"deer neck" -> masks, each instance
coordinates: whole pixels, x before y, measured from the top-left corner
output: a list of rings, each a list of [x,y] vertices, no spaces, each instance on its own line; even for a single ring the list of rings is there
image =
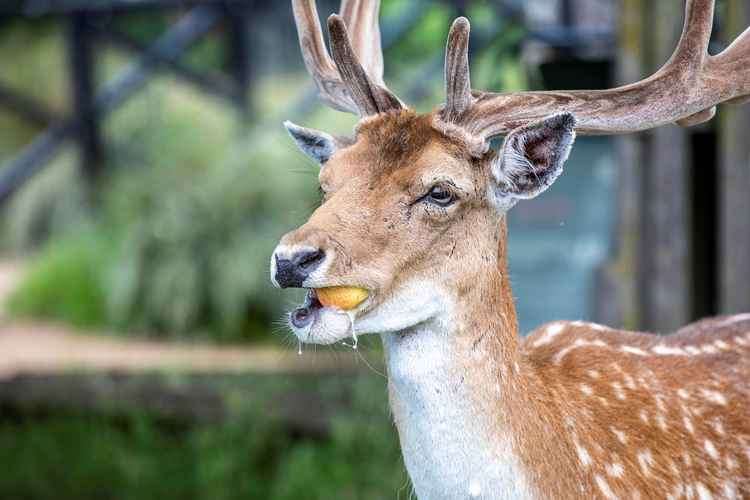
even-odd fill
[[[443,315],[401,332],[383,335],[389,374],[389,391],[392,410],[398,429],[406,465],[419,498],[524,498],[530,495],[521,460],[514,449],[513,412],[510,405],[517,401],[525,386],[515,312],[508,276],[505,253],[505,228],[503,223],[496,265],[489,271],[466,276],[465,286],[454,294]]]

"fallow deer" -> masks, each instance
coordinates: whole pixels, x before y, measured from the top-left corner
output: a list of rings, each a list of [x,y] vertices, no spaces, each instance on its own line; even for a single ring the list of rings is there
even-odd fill
[[[468,58],[469,22],[461,17],[453,23],[447,43],[445,71],[446,102],[432,113],[418,114],[408,108],[384,85],[377,0],[343,0],[340,14],[328,18],[330,54],[326,48],[314,0],[292,0],[304,62],[326,104],[361,116],[351,140],[286,123],[287,129],[302,151],[321,164],[319,180],[325,198],[306,223],[283,237],[271,260],[271,275],[275,286],[308,288],[306,302],[290,314],[290,326],[301,342],[331,344],[358,334],[380,333],[386,354],[390,403],[408,472],[418,498],[750,498],[750,314],[706,319],[665,337],[620,330],[578,321],[550,323],[520,340],[507,268],[506,213],[519,201],[538,196],[559,176],[576,134],[632,133],[675,122],[687,126],[711,119],[718,103],[743,101],[750,95],[750,29],[717,56],[707,54],[715,3],[711,0],[687,0],[684,29],[673,56],[657,73],[637,83],[610,90],[500,93],[471,90]],[[350,310],[321,304],[321,292],[339,286],[366,290],[366,299]],[[495,152],[488,141],[504,134],[504,144]]]

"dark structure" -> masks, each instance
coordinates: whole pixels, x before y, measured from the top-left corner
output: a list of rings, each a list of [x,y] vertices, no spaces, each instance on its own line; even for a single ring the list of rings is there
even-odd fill
[[[620,162],[620,220],[616,239],[617,256],[604,273],[602,290],[618,290],[614,295],[605,294],[601,302],[616,300],[622,307],[618,312],[601,307],[603,320],[611,322],[625,322],[630,326],[667,333],[694,319],[706,316],[750,311],[750,173],[750,142],[746,141],[750,115],[748,106],[720,105],[718,117],[702,126],[686,129],[673,125],[637,135],[618,139]],[[668,59],[683,23],[683,2],[650,2],[643,0],[625,0],[619,19],[621,38],[618,60],[620,83],[631,82],[651,72]],[[716,53],[750,24],[750,8],[744,0],[728,0],[714,30],[711,52]]]
[[[103,148],[100,130],[101,120],[144,86],[157,68],[166,68],[179,77],[206,92],[227,100],[245,116],[249,113],[248,92],[251,76],[247,22],[250,10],[256,7],[256,0],[204,0],[193,2],[169,0],[102,0],[96,1],[72,0],[18,0],[3,3],[0,7],[0,21],[11,16],[37,17],[55,16],[67,24],[67,48],[71,80],[73,117],[56,117],[40,103],[0,83],[0,104],[16,112],[23,118],[48,127],[0,172],[0,204],[28,179],[45,166],[63,142],[70,138],[75,139],[79,147],[82,174],[92,183],[98,178],[103,164]],[[176,9],[184,10],[183,16],[151,44],[145,44],[114,27],[112,20],[116,16],[147,9]],[[181,56],[193,45],[211,33],[219,25],[223,25],[229,57],[226,73],[203,74],[182,63]],[[136,61],[113,80],[96,92],[95,72],[97,43],[101,41],[107,42],[133,53]]]

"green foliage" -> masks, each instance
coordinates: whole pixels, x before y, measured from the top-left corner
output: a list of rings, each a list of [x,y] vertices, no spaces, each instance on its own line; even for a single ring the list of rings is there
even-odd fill
[[[86,232],[77,238],[66,239],[53,242],[38,258],[38,262],[10,299],[8,308],[18,315],[39,317],[65,321],[80,327],[91,327],[103,324],[107,315],[104,299],[104,289],[101,277],[105,263],[112,250],[112,243],[106,238]]]
[[[49,239],[52,243],[33,262],[31,272],[11,301],[11,314],[56,319],[87,327],[142,332],[162,337],[207,337],[223,341],[268,339],[268,324],[295,300],[289,292],[282,294],[270,286],[268,272],[269,255],[282,233],[304,222],[317,202],[316,166],[297,152],[281,126],[280,110],[294,103],[309,80],[301,71],[298,78],[278,75],[257,78],[256,115],[262,118],[247,131],[238,126],[235,110],[168,77],[158,77],[103,121],[107,163],[103,170],[109,174],[97,187],[95,205],[82,182],[73,148],[63,151],[48,168],[22,189],[3,212],[0,244],[25,254]],[[442,49],[453,12],[448,6],[435,4],[390,52],[389,69],[402,80],[421,79],[435,63],[435,79],[427,83],[424,98],[442,98]],[[0,54],[9,57],[27,44],[34,60],[51,61],[48,79],[33,65],[12,65],[7,77],[14,85],[31,87],[34,94],[51,96],[53,103],[60,101],[62,57],[57,50],[61,35],[57,28],[43,27],[35,32],[24,25],[0,35]],[[523,72],[506,55],[476,57],[476,82],[492,83],[487,88],[521,85]],[[121,22],[121,28],[142,41],[151,40],[164,30],[168,18],[142,14]],[[303,124],[350,135],[354,117],[317,106],[318,112]],[[128,58],[110,49],[98,51],[99,82],[121,71]],[[222,58],[213,41],[193,48],[191,63],[206,68]],[[507,53],[520,34],[510,29],[507,36],[498,36],[491,53]],[[410,2],[395,0],[384,4],[385,16],[409,10]],[[494,11],[484,4],[473,7],[480,30]],[[20,147],[16,138],[7,148],[0,136],[0,153]]]
[[[61,415],[32,420],[0,418],[0,463],[11,464],[0,476],[0,498],[29,499],[82,500],[107,498],[129,500],[187,498],[221,500],[378,499],[406,496],[408,485],[395,434],[386,411],[383,382],[368,377],[355,381],[355,402],[351,414],[336,417],[330,438],[316,440],[294,438],[269,417],[257,410],[245,413],[223,424],[192,427],[176,426],[143,414],[114,418],[92,415]]]
[[[120,110],[107,125],[112,137],[131,137],[127,155],[115,155],[117,174],[101,187],[100,198],[102,209],[94,225],[68,224],[63,244],[53,244],[34,260],[29,278],[15,294],[9,310],[16,315],[50,317],[92,327],[117,327],[122,330],[143,331],[162,336],[210,335],[217,340],[244,340],[259,336],[268,339],[267,325],[282,312],[285,297],[271,287],[268,277],[269,255],[283,230],[300,223],[314,205],[316,196],[316,166],[310,165],[293,148],[280,124],[273,129],[255,129],[248,138],[239,138],[230,110],[194,99],[193,94],[170,82],[161,82]],[[45,196],[75,177],[62,162],[52,167],[50,181],[40,178],[18,198],[17,220],[43,210]],[[71,288],[80,288],[87,293],[71,293]],[[33,227],[21,221],[19,227]],[[76,303],[85,300],[91,305]]]
[[[26,250],[38,247],[54,236],[64,236],[87,222],[91,216],[84,210],[86,193],[80,177],[77,173],[77,163],[73,148],[66,148],[58,155],[54,167],[40,173],[25,186],[21,194],[12,198],[4,211],[5,216],[2,223],[4,245],[8,251],[21,253]]]
[[[45,20],[22,20],[11,18],[4,19],[0,33],[0,61],[3,61],[0,77],[4,85],[33,97],[58,112],[65,111],[65,99],[68,95],[68,89],[66,84],[64,31],[59,24]],[[40,129],[0,107],[0,164],[11,157],[13,152],[28,143]],[[19,61],[27,61],[29,54],[35,54],[35,64],[19,63]]]

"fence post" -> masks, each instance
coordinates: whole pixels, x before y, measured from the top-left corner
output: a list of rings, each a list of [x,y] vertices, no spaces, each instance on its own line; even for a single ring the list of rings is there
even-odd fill
[[[224,9],[226,22],[229,48],[229,66],[234,82],[235,101],[241,113],[243,120],[247,120],[250,114],[252,105],[248,97],[249,90],[252,76],[250,60],[250,54],[249,23],[254,2],[250,0],[242,2],[235,2],[227,4]]]
[[[641,324],[648,329],[663,333],[668,333],[687,323],[690,318],[691,290],[692,282],[690,274],[690,206],[688,202],[690,175],[690,157],[687,131],[675,125],[668,125],[654,130],[646,134],[646,145],[641,165],[642,187],[642,209],[639,254],[639,296],[641,300]],[[645,3],[644,21],[651,23],[645,34],[654,37],[644,47],[653,49],[647,55],[648,73],[652,73],[670,57],[677,44],[683,23],[683,4],[678,2]]]
[[[719,310],[723,313],[750,312],[750,142],[747,137],[750,126],[750,103],[741,106],[721,105],[719,155],[719,234],[718,265],[719,283]],[[745,0],[729,0],[727,4],[725,40],[730,41],[740,34],[750,23],[750,8]]]
[[[631,134],[613,137],[618,167],[617,174],[617,217],[611,258],[599,271],[596,278],[595,307],[595,320],[613,326],[634,329],[639,327],[641,322],[640,303],[637,298],[639,259],[638,245],[641,214],[643,210],[640,193],[642,170],[640,166],[644,147],[642,134]],[[643,20],[643,0],[623,0],[620,5],[616,79],[618,84],[627,84],[642,79],[644,72],[643,55],[645,42]]]
[[[103,151],[95,102],[94,59],[94,48],[92,42],[92,33],[88,23],[91,14],[82,11],[72,13],[69,20],[68,47],[72,96],[72,108],[76,129],[76,138],[78,143],[82,175],[92,184],[98,178],[102,168]]]

